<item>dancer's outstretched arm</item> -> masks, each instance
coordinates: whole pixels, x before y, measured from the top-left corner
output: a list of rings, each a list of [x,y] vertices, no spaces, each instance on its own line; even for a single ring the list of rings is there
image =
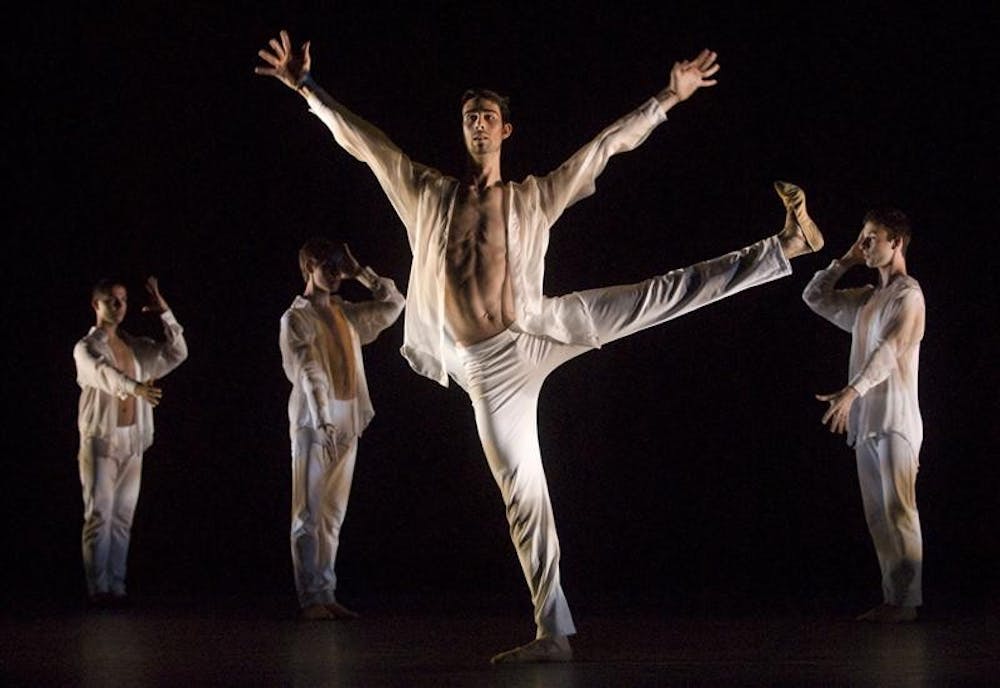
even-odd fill
[[[310,42],[306,41],[302,46],[300,52],[296,53],[292,46],[290,37],[287,31],[281,29],[278,39],[273,38],[269,40],[270,50],[262,49],[258,51],[258,56],[270,66],[256,66],[254,72],[259,75],[273,76],[293,90],[299,90],[309,73],[311,66],[311,58],[309,52]]]
[[[717,52],[706,49],[693,59],[674,63],[670,75],[669,84],[656,97],[665,113],[677,104],[690,98],[699,88],[715,86],[718,80],[710,78],[719,71],[720,66],[717,62]]]
[[[572,204],[592,194],[595,190],[596,178],[602,173],[611,157],[616,154],[633,150],[645,141],[654,128],[664,121],[666,112],[690,97],[701,88],[713,86],[718,82],[713,77],[720,69],[715,52],[706,49],[693,59],[675,63],[672,68],[668,85],[640,108],[614,122],[552,172],[537,180],[538,195],[534,202],[551,224]]]
[[[337,143],[352,156],[370,167],[408,231],[412,231],[420,190],[424,184],[440,175],[436,171],[411,161],[381,130],[355,114],[333,98],[311,78],[310,42],[306,41],[296,52],[287,31],[281,30],[277,39],[269,39],[269,49],[261,49],[258,54],[266,64],[255,67],[256,74],[275,78],[304,97],[312,110],[330,129]]]

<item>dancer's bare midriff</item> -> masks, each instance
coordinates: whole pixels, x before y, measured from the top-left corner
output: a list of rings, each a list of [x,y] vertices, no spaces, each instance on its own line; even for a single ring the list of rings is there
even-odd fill
[[[121,371],[131,378],[135,378],[135,361],[131,348],[121,339],[116,335],[109,338],[109,343],[116,363]],[[136,397],[131,394],[122,399],[119,399],[117,425],[119,427],[127,427],[136,423]]]
[[[447,323],[452,336],[459,345],[470,345],[485,340],[505,330],[514,320],[513,293],[508,270],[506,226],[503,210],[503,187],[499,184],[483,189],[473,186],[460,190],[455,205],[449,230],[446,263],[446,288],[445,301]]]

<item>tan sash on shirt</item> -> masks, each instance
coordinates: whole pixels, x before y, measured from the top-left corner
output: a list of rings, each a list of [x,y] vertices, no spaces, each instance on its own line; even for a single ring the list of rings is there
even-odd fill
[[[327,353],[335,398],[343,400],[355,399],[357,395],[357,372],[355,364],[355,354],[351,327],[339,305],[331,303],[325,314],[326,329],[321,327],[318,335],[321,339],[321,350]]]

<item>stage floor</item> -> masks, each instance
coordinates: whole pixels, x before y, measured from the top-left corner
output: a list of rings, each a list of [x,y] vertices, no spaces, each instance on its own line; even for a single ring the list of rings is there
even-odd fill
[[[350,622],[303,622],[296,619],[287,599],[254,598],[200,601],[176,599],[138,599],[130,609],[98,612],[72,608],[19,609],[3,614],[0,677],[7,686],[392,686],[524,686],[539,687],[707,685],[935,686],[944,685],[996,685],[1000,678],[1000,620],[994,614],[927,617],[912,625],[886,627],[857,623],[848,618],[792,616],[723,618],[672,616],[640,610],[578,614],[574,663],[558,665],[490,666],[490,655],[531,638],[530,619],[480,604],[456,605],[453,597],[438,611],[408,600],[384,601]]]

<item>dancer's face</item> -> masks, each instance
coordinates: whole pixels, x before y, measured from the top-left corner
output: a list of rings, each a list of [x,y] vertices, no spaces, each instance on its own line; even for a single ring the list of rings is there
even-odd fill
[[[325,291],[333,293],[338,291],[342,281],[342,279],[347,276],[340,270],[338,261],[334,259],[329,259],[322,262],[311,260],[309,264],[311,265],[309,272],[311,279],[315,287]]]
[[[865,223],[861,232],[860,245],[866,264],[869,268],[878,268],[887,265],[892,261],[895,251],[901,244],[900,239],[890,239],[887,229],[878,224],[870,221]]]
[[[107,293],[99,295],[92,302],[99,324],[119,325],[123,320],[127,311],[127,289],[121,285],[113,285]]]
[[[463,106],[462,112],[463,122],[463,133],[468,152],[474,157],[478,157],[500,151],[502,141],[508,137],[512,130],[512,125],[503,122],[499,104],[486,98],[474,98],[467,101]]]

